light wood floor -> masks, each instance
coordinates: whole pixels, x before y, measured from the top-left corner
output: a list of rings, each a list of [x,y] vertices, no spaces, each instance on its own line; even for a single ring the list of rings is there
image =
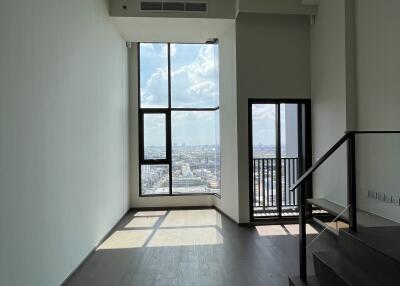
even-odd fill
[[[111,234],[71,277],[64,285],[71,286],[126,286],[175,285],[180,286],[193,285],[206,286],[211,285],[261,285],[265,286],[288,285],[288,275],[298,275],[298,225],[290,225],[241,227],[213,209],[203,209],[201,210],[176,210],[133,212],[127,214]],[[309,249],[309,268],[312,273],[311,251],[316,249],[321,250],[330,250],[337,243],[333,235],[324,233]],[[312,226],[308,226],[309,242],[315,237],[317,232]]]

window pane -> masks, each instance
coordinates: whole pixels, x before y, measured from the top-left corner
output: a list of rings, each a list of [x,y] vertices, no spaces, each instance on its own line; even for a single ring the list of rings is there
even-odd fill
[[[180,111],[172,112],[172,140],[173,144],[172,153],[172,179],[173,193],[218,193],[220,189],[220,162],[219,139],[219,111],[198,111],[194,112]]]
[[[252,124],[253,158],[276,158],[276,120],[275,116],[276,112],[276,104],[252,104]]]
[[[218,45],[210,44],[171,44],[171,87],[172,107],[177,108],[209,108],[218,106],[219,88]]]
[[[281,124],[280,122],[281,130],[281,158],[298,158],[298,113],[297,108],[298,110],[298,104],[280,104],[280,114]]]
[[[147,160],[162,159],[166,159],[166,118],[165,114],[144,114],[143,122],[144,142],[144,159]]]
[[[141,108],[168,108],[168,44],[140,43],[140,94]]]
[[[141,165],[141,187],[142,195],[168,194],[169,194],[169,165]]]

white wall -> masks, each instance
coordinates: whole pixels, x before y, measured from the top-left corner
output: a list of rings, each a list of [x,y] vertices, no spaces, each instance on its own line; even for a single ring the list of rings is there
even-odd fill
[[[400,65],[400,39],[399,34],[400,18],[397,13],[400,8],[400,2],[396,0],[374,1],[376,0],[357,0],[356,5],[357,48],[358,78],[357,76],[358,87],[358,124],[360,129],[399,129],[400,83],[399,77]]]
[[[311,46],[312,102],[313,156],[314,162],[333,146],[344,134],[347,129],[346,98],[346,49],[345,36],[346,32],[345,23],[345,0],[321,0],[315,24],[311,26]],[[325,198],[342,205],[347,205],[347,187],[346,148],[342,147],[314,174],[313,189],[315,198]]]
[[[399,111],[400,103],[400,82],[399,78],[400,66],[400,39],[399,35],[400,19],[398,12],[400,8],[400,2],[396,0],[377,1],[373,0],[356,0],[356,21],[357,71],[358,107],[357,111],[358,117],[358,130],[400,130],[400,115]],[[400,222],[400,207],[366,198],[368,190],[400,196],[400,191],[397,187],[400,155],[399,147],[400,135],[359,135],[359,140],[358,189],[359,207],[396,221]]]
[[[218,38],[222,34],[236,21],[232,19],[221,19],[199,18],[178,18],[156,17],[111,17],[112,21],[123,37],[129,42],[155,42],[192,43],[203,43],[210,39]],[[139,29],[136,27],[145,27],[145,29]]]
[[[238,153],[239,183],[239,216],[240,222],[249,222],[249,180],[248,135],[248,98],[310,98],[311,94],[310,85],[310,51],[309,20],[307,16],[241,13],[237,19],[236,28],[237,94]]]
[[[300,0],[238,0],[238,11],[241,12],[264,13],[277,14],[283,14],[306,15],[315,15],[317,12],[317,6],[308,4],[306,5]]]
[[[219,37],[219,52],[220,56],[219,60],[220,76],[220,107],[221,165],[221,198],[214,197],[214,205],[237,222],[239,221],[238,204],[238,185],[237,136],[237,119],[236,115],[237,111],[236,103],[236,28],[234,22],[229,29],[224,34]]]
[[[400,62],[400,41],[398,35],[400,20],[396,12],[400,9],[400,3],[394,0],[382,1],[369,0],[339,1],[321,0],[316,21],[311,30],[312,40],[312,81],[314,157],[319,157],[326,150],[347,130],[399,130],[400,84],[398,78]],[[358,208],[400,222],[400,207],[367,197],[368,190],[399,198],[400,192],[396,187],[400,153],[399,149],[400,135],[357,135],[357,174]],[[341,148],[314,177],[314,196],[327,198],[345,206],[347,200],[346,185],[346,148]]]
[[[102,0],[71,0],[67,1],[43,0],[2,0],[0,12],[0,228],[0,284],[10,286],[30,285],[35,286],[59,285],[83,259],[128,209],[127,174],[127,73],[125,44],[109,21],[106,2]]]

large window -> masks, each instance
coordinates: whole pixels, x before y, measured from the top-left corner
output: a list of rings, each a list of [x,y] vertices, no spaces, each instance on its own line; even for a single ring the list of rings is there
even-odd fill
[[[140,76],[139,113],[140,143],[140,196],[209,194],[220,194],[220,154],[219,131],[219,89],[218,44],[181,44],[159,43],[139,43],[139,72]]]

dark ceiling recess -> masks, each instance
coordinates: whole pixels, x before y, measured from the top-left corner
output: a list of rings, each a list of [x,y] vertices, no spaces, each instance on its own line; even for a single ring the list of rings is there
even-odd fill
[[[163,9],[163,3],[161,2],[152,2],[142,1],[141,4],[141,10],[146,11],[162,11]]]
[[[185,3],[183,2],[164,2],[163,5],[163,10],[166,11],[185,11]]]
[[[205,12],[207,12],[207,3],[198,3],[192,2],[194,3],[186,3],[186,11]]]
[[[144,12],[148,11],[149,12],[203,12],[203,13],[208,11],[208,7],[207,2],[193,2],[173,1],[140,1],[140,10]]]

